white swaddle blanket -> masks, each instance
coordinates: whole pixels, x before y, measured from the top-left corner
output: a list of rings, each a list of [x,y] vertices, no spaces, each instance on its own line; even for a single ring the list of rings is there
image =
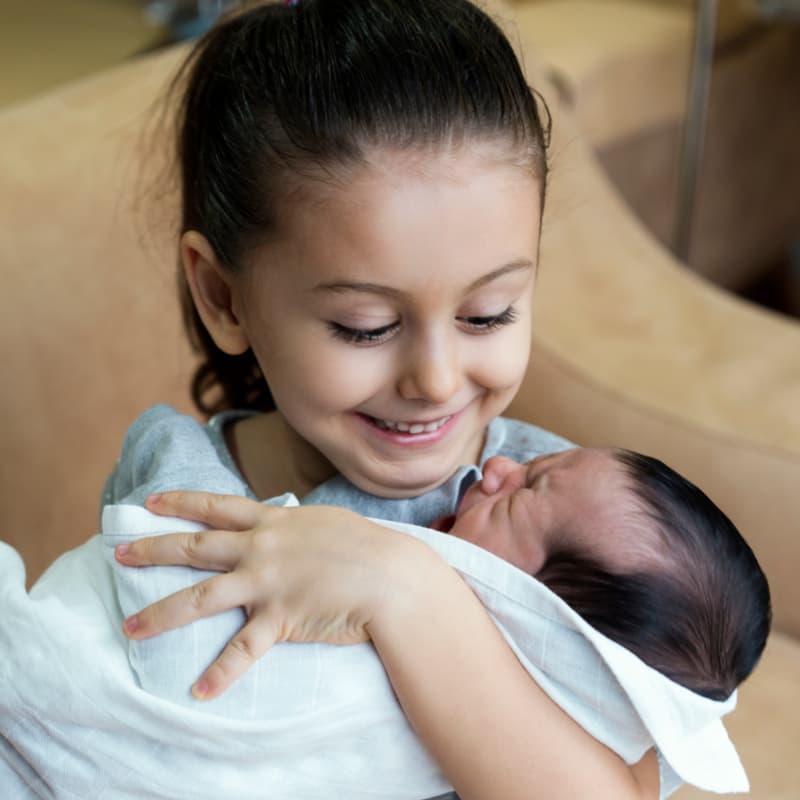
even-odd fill
[[[192,699],[188,688],[244,621],[242,611],[231,611],[144,642],[128,643],[119,630],[124,616],[209,574],[182,568],[123,568],[113,560],[113,546],[141,535],[198,529],[194,523],[156,516],[137,506],[108,506],[103,513],[103,534],[58,559],[27,595],[21,561],[13,549],[0,544],[0,784],[11,788],[4,797],[223,798],[425,798],[451,788],[409,727],[371,645],[278,644],[221,698],[202,704]],[[399,523],[383,523],[425,540],[463,576],[487,608],[527,670],[551,697],[594,736],[633,764],[655,743],[667,768],[687,782],[714,792],[747,791],[747,778],[720,719],[735,707],[735,695],[723,703],[705,699],[672,682],[594,630],[548,589],[521,571],[472,544],[438,532]]]

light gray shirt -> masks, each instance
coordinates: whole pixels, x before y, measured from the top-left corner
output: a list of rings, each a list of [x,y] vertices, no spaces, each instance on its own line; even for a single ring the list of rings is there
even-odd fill
[[[142,505],[149,494],[179,489],[224,493],[257,499],[237,467],[225,443],[224,426],[251,413],[240,411],[225,412],[214,417],[205,425],[167,405],[152,406],[136,420],[127,432],[118,463],[106,483],[100,507],[120,503]],[[567,449],[574,446],[566,440],[542,429],[519,421],[498,417],[488,425],[485,443],[478,465],[464,465],[447,481],[432,491],[413,498],[387,499],[363,492],[342,476],[337,476],[315,488],[300,501],[304,505],[334,505],[351,509],[366,516],[428,526],[435,518],[454,513],[463,494],[480,475],[479,467],[491,456],[501,455],[521,463],[541,454]]]

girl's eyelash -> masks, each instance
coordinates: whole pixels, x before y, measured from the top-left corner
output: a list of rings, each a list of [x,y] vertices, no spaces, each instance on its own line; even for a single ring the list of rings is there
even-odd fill
[[[458,319],[469,327],[481,331],[491,331],[513,323],[517,321],[518,315],[516,310],[512,305],[499,314],[491,316],[478,316],[462,317]]]
[[[334,337],[338,338],[348,343],[363,344],[371,344],[380,343],[392,333],[399,323],[395,322],[378,328],[366,330],[350,328],[335,322],[328,322],[328,326]]]
[[[387,339],[396,329],[400,323],[396,322],[377,328],[368,330],[352,328],[331,321],[327,323],[334,337],[352,344],[378,344]],[[471,329],[482,332],[488,332],[513,323],[518,319],[516,308],[510,306],[498,315],[461,317],[457,319]]]

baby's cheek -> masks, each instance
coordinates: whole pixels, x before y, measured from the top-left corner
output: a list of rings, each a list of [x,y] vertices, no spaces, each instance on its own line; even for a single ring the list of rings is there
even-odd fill
[[[517,530],[510,521],[507,526],[495,526],[487,538],[487,544],[485,548],[499,557],[530,575],[536,574],[543,567],[544,558],[542,549],[531,534],[530,529]]]
[[[510,531],[503,525],[489,523],[474,537],[473,542],[502,559],[520,568],[524,568],[522,564],[523,560],[522,554],[515,548],[513,540],[509,535]]]
[[[464,515],[460,512],[449,531],[451,535],[473,544],[494,553],[493,544],[487,535],[489,525],[480,520],[471,519],[469,515]]]

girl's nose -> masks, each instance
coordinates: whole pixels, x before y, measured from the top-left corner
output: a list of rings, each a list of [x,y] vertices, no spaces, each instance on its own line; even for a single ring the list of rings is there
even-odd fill
[[[462,368],[455,343],[446,339],[442,341],[428,341],[420,343],[410,352],[398,382],[398,391],[403,398],[409,400],[422,400],[432,404],[444,405],[454,396],[461,386],[462,378]]]

